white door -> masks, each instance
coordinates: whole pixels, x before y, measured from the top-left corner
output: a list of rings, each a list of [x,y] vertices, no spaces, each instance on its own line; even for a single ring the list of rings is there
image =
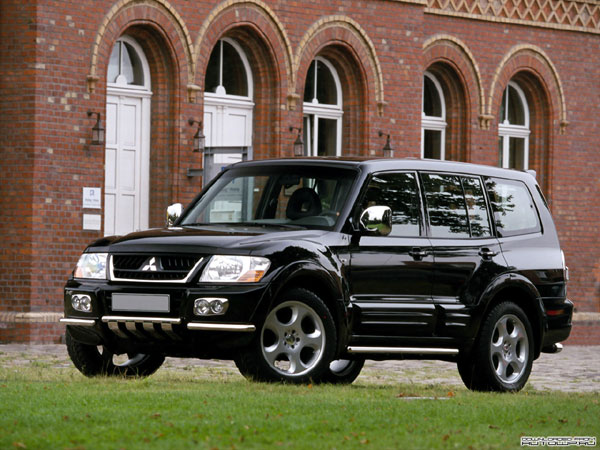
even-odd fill
[[[149,190],[150,118],[150,102],[152,93],[150,89],[150,74],[147,61],[139,44],[132,37],[122,36],[115,44],[111,53],[107,74],[106,129],[105,160],[105,180],[104,231],[105,235],[121,235],[148,228]]]
[[[105,181],[105,210],[104,229],[105,235],[121,235],[148,228],[148,203],[149,153],[148,137],[149,133],[149,124],[144,112],[144,99],[140,97],[120,95],[107,95]]]

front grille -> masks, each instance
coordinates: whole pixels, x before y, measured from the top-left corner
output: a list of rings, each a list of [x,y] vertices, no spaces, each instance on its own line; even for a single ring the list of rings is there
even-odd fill
[[[202,259],[200,256],[192,255],[150,255],[114,254],[110,259],[112,279],[118,281],[153,281],[157,282],[164,281],[177,281],[181,282],[186,281],[191,272],[198,264]]]

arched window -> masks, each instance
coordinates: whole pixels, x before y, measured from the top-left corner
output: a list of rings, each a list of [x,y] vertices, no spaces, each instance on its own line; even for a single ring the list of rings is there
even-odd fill
[[[116,87],[138,88],[148,90],[150,89],[150,85],[149,68],[142,49],[136,41],[127,36],[123,36],[117,40],[113,47],[109,61],[107,73],[107,82],[109,86]]]
[[[204,133],[206,137],[206,146],[203,182],[207,183],[220,171],[221,167],[245,159],[252,159],[253,114],[254,104],[252,100],[253,96],[253,78],[250,64],[244,51],[237,41],[230,38],[222,38],[217,42],[210,56],[205,75],[204,98]]]
[[[307,75],[305,84],[303,109],[304,117],[303,130],[305,146],[305,153],[309,156],[337,156],[341,155],[342,112],[342,92],[340,80],[336,70],[330,62],[321,57],[316,57],[311,63]]]
[[[445,138],[447,122],[446,121],[446,107],[444,95],[442,88],[437,78],[431,72],[425,72],[424,76],[423,93],[422,118],[421,149],[421,157],[444,160],[445,158]]]
[[[499,133],[499,166],[506,168],[513,168],[523,170],[527,170],[529,165],[529,151],[530,117],[529,110],[525,94],[521,88],[517,83],[510,81],[503,94],[499,117],[500,121],[498,129]]]

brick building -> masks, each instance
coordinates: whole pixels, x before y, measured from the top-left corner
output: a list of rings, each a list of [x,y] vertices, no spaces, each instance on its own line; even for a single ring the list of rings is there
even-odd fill
[[[578,312],[571,343],[600,342],[600,241],[597,237],[600,155],[596,148],[600,94],[600,3],[590,0],[348,0],[315,1],[235,0],[87,0],[54,2],[2,0],[0,12],[0,341],[57,341],[65,330],[56,322],[62,311],[62,287],[86,243],[104,235],[163,225],[165,208],[172,202],[189,202],[207,178],[227,162],[248,158],[293,156],[293,144],[301,130],[306,155],[380,155],[388,132],[396,157],[432,157],[535,170],[554,214],[571,273],[570,293]],[[200,130],[206,137],[205,152],[193,152],[193,137]],[[98,143],[92,141],[92,129],[98,121],[106,136]]]

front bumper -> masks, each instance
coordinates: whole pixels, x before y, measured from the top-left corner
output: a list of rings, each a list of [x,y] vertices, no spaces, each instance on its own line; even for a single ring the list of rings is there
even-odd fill
[[[65,287],[64,296],[65,318],[60,321],[66,325],[72,338],[80,342],[91,345],[104,345],[115,351],[161,352],[167,355],[197,357],[229,357],[229,354],[245,346],[252,340],[258,320],[256,312],[267,290],[266,285],[258,284],[237,285],[185,286],[129,284],[113,284],[105,282],[70,280]],[[168,312],[126,311],[112,309],[112,297],[113,293],[130,294],[158,294],[169,298]],[[194,314],[193,305],[196,298],[227,298],[228,307],[224,314],[201,316]],[[87,313],[74,310],[71,304],[71,296],[84,294],[91,297],[92,309]]]

